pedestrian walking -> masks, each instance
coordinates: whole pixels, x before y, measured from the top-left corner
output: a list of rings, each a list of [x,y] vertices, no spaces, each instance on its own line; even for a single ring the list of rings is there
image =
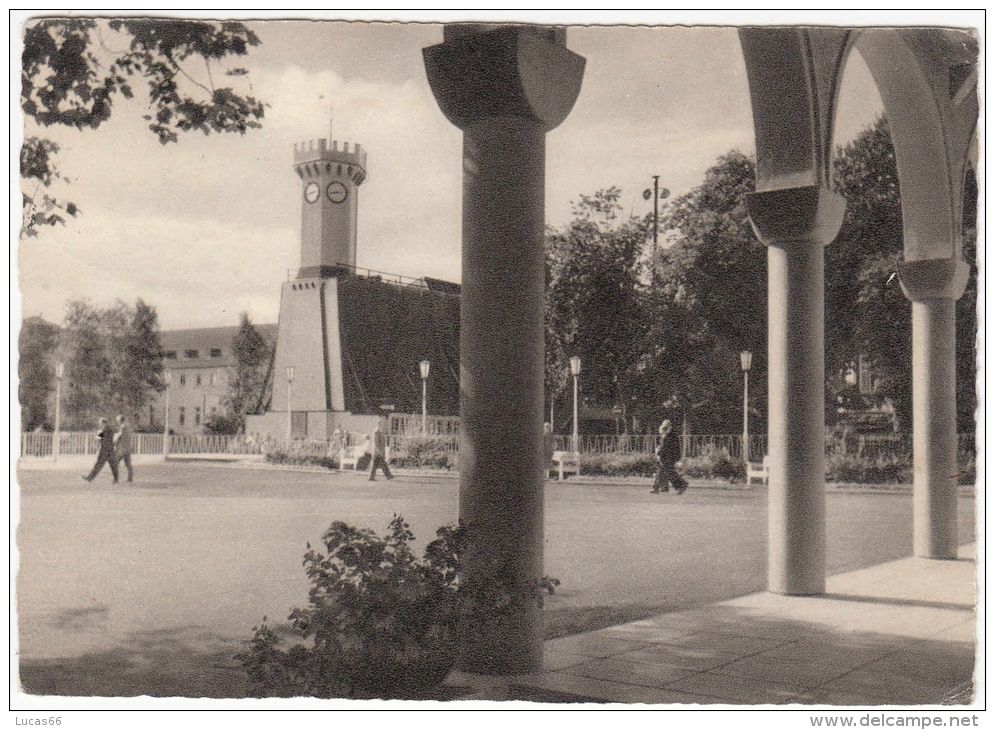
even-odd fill
[[[389,481],[393,478],[386,458],[387,438],[382,427],[382,422],[378,422],[370,438],[371,457],[369,479],[371,481],[375,481],[377,469],[382,468],[385,476]]]
[[[118,483],[118,471],[114,448],[114,432],[110,427],[106,418],[100,417],[97,435],[99,440],[97,460],[90,474],[82,477],[85,481],[92,481],[102,469],[105,463],[109,464],[113,477],[113,483]]]
[[[672,432],[672,424],[669,419],[662,422],[659,428],[660,440],[655,451],[659,466],[651,493],[669,492],[671,484],[678,494],[683,494],[688,486],[686,480],[678,474],[676,466],[681,457],[681,449],[678,435]]]
[[[117,431],[114,436],[115,455],[118,462],[123,462],[127,470],[127,482],[131,483],[133,480],[133,471],[131,458],[132,452],[132,428],[124,415],[117,415]]]

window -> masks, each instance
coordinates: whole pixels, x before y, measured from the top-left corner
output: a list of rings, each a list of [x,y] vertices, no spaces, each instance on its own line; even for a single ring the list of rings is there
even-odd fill
[[[201,408],[196,406],[195,411],[195,425],[199,426],[201,423]]]
[[[217,415],[218,409],[215,405],[210,408],[210,416],[213,417]]]
[[[189,359],[195,359],[199,357],[199,351],[196,349],[186,349],[185,352],[185,357]]]
[[[211,372],[209,376],[209,384],[212,386],[216,385],[215,384],[215,373]]]
[[[174,360],[177,358],[177,351],[173,350],[165,351],[164,354],[165,359],[169,359]]]
[[[196,376],[196,384],[197,386],[201,386],[202,382],[202,378],[199,372]]]
[[[185,425],[185,407],[179,407],[179,425],[181,426]]]
[[[210,358],[218,358],[222,357],[222,350],[219,348],[211,348],[210,353]]]
[[[183,386],[186,384],[186,375],[180,375],[179,382],[180,385]]]

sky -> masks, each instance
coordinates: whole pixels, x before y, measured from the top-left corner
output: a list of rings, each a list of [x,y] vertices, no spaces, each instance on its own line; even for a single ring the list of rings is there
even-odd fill
[[[162,329],[235,325],[244,310],[257,323],[277,322],[280,286],[299,267],[300,183],[292,168],[293,144],[325,137],[361,144],[368,154],[368,177],[359,190],[357,265],[412,277],[424,275],[460,281],[462,133],[444,118],[428,88],[420,50],[442,41],[442,24],[270,20],[247,22],[263,43],[229,65],[246,67],[250,74],[233,85],[268,103],[262,128],[242,136],[185,134],[177,144],[161,146],[142,118],[144,102],[121,103],[100,130],[45,129],[41,132],[62,146],[57,165],[71,181],[52,192],[79,205],[80,216],[20,243],[12,268],[12,313],[60,322],[68,300],[84,298],[102,306],[141,298],[156,307]],[[733,22],[805,21],[785,16],[750,17],[716,12],[693,19],[658,13],[620,16],[626,22],[700,22],[721,26],[570,26],[567,47],[587,59],[582,91],[565,123],[547,135],[546,219],[557,227],[570,221],[572,200],[613,185],[622,188],[625,210],[639,216],[652,209],[642,196],[655,174],[674,197],[695,188],[718,157],[734,148],[750,155],[754,150],[746,74]],[[871,124],[883,107],[864,64],[856,53],[846,69],[836,139],[846,141]],[[12,24],[12,69],[16,69],[23,12]],[[521,17],[517,19],[559,23],[586,19],[559,14]],[[12,131],[37,132],[18,117],[15,97]],[[592,17],[587,22],[617,22],[617,15]],[[12,240],[16,240],[15,209],[12,197]]]

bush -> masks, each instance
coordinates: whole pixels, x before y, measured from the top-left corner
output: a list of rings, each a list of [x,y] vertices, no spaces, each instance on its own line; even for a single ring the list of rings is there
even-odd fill
[[[448,437],[433,436],[435,437],[413,437],[405,439],[396,453],[392,455],[391,463],[396,466],[406,468],[431,468],[451,470],[457,467],[457,454],[451,450],[452,439]]]
[[[910,483],[912,479],[912,468],[909,455],[900,454],[880,454],[874,457],[870,457],[832,451],[826,458],[826,477],[829,482],[888,484]]]
[[[460,581],[460,564],[471,542],[466,527],[441,527],[421,558],[415,556],[409,545],[415,538],[401,516],[394,515],[384,539],[369,529],[357,529],[337,520],[322,536],[325,552],[308,545],[303,562],[311,584],[308,606],[291,611],[291,633],[300,640],[284,651],[281,636],[264,621],[254,631],[248,649],[235,656],[249,677],[253,697],[286,697],[297,696],[399,699],[417,699],[441,683],[455,663],[458,645],[456,630],[471,631],[503,619],[530,600],[542,605],[542,590],[552,593],[560,581],[547,577],[529,586],[507,589],[496,576],[498,572],[482,566],[473,585]],[[468,619],[463,627],[456,626],[459,618]]]
[[[686,478],[717,478],[731,480],[740,480],[745,479],[745,468],[741,459],[731,457],[727,448],[709,445],[701,455],[682,459],[680,471]]]
[[[581,454],[581,474],[600,475],[619,477],[632,476],[644,476],[651,477],[656,473],[658,466],[658,461],[653,453],[621,453]]]
[[[242,432],[245,421],[244,416],[237,414],[217,414],[210,417],[204,422],[205,433],[225,435],[236,435]]]
[[[455,530],[442,528],[422,559],[415,557],[409,544],[414,538],[403,518],[395,516],[384,539],[368,529],[357,529],[336,520],[322,537],[326,552],[308,547],[303,563],[311,583],[308,608],[295,608],[290,615],[294,633],[304,640],[285,651],[279,648],[280,639],[265,621],[255,631],[249,649],[236,657],[248,674],[254,696],[299,696],[363,698],[401,698],[440,683],[453,664],[455,655],[456,571],[453,563]]]
[[[292,454],[282,449],[275,449],[265,455],[265,460],[270,463],[283,465],[311,467],[319,467],[334,470],[340,469],[338,459],[330,456],[323,456],[303,454]]]

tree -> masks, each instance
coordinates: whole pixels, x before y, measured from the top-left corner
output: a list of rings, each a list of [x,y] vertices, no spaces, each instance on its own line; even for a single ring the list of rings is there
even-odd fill
[[[633,217],[621,219],[620,188],[610,187],[591,196],[583,195],[574,208],[575,219],[562,229],[550,231],[546,240],[548,277],[546,303],[547,382],[556,391],[567,376],[570,356],[579,356],[583,362],[585,395],[597,406],[622,406],[623,418],[627,417],[637,396],[636,383],[637,368],[643,357],[644,339],[648,324],[644,315],[641,255],[648,236],[648,220]]]
[[[656,262],[657,286],[650,300],[653,350],[651,363],[644,373],[644,389],[649,401],[647,419],[657,422],[664,417],[689,418],[695,431],[709,433],[739,432],[742,422],[742,377],[739,353],[748,349],[754,354],[751,372],[751,406],[754,428],[766,427],[767,299],[766,247],[754,235],[746,210],[746,197],[755,187],[755,161],[738,151],[730,151],[717,160],[698,187],[671,201],[660,220],[669,244],[661,248]]]
[[[160,392],[166,387],[161,379],[162,365],[162,347],[159,339],[157,312],[140,298],[132,308],[120,301],[107,308],[100,308],[85,300],[69,301],[60,337],[59,356],[66,366],[66,416],[70,428],[90,428],[99,417],[122,413],[130,415],[135,421],[148,402],[152,392]]]
[[[50,396],[52,392],[55,375],[53,363],[59,332],[59,328],[39,317],[31,317],[23,321],[19,338],[18,376],[19,380],[18,392],[21,411],[21,429],[28,432],[39,426],[46,427],[54,427],[54,413],[50,407]]]
[[[263,400],[264,391],[267,385],[268,370],[272,354],[270,347],[251,322],[248,314],[243,312],[239,329],[232,342],[232,348],[235,361],[232,375],[229,379],[229,391],[226,400],[226,406],[229,416],[236,416],[240,427],[244,426],[244,415],[256,412]]]
[[[897,165],[886,118],[882,116],[852,142],[837,149],[834,176],[838,191],[847,199],[847,213],[838,239],[826,249],[827,374],[837,376],[864,354],[878,383],[876,394],[894,403],[900,429],[909,430],[912,422],[912,341],[911,304],[901,290],[896,274],[904,247],[901,199]],[[971,269],[967,290],[956,305],[957,320],[956,347],[958,429],[963,433],[973,433],[975,425],[976,392],[977,272],[976,249],[977,227],[977,182],[972,169],[966,179],[963,228],[963,257]],[[831,400],[836,393],[831,389],[827,395]]]
[[[139,298],[130,317],[129,325],[123,339],[123,346],[125,357],[125,368],[121,379],[120,388],[124,410],[137,416],[149,402],[151,392],[159,393],[164,391],[166,386],[162,379],[163,365],[163,350],[160,338],[157,311]]]
[[[107,316],[90,302],[83,300],[75,300],[67,303],[60,339],[59,358],[65,363],[66,391],[64,395],[65,417],[68,431],[90,429],[100,416],[105,416],[114,410],[114,405],[107,402],[109,383],[112,367],[107,348],[106,328]]]
[[[900,425],[911,425],[911,305],[902,292],[895,273],[903,252],[903,231],[897,166],[886,117],[879,117],[873,125],[848,144],[837,148],[834,164],[834,180],[837,191],[847,200],[846,213],[838,238],[826,249],[826,347],[827,403],[833,405],[847,389],[841,374],[854,367],[861,354],[870,363],[878,383],[877,395],[893,402]],[[834,409],[827,408],[827,421],[836,421]]]
[[[135,98],[136,81],[146,86],[149,129],[164,144],[178,141],[180,132],[201,130],[204,134],[238,132],[260,127],[265,105],[253,97],[238,94],[231,87],[215,84],[216,73],[229,78],[247,75],[241,67],[222,68],[223,61],[246,55],[260,40],[240,22],[131,18],[124,19],[44,18],[31,21],[25,28],[21,75],[21,107],[26,117],[42,127],[55,125],[94,130],[110,118],[117,100]],[[78,211],[72,202],[62,202],[47,192],[53,181],[64,178],[52,161],[60,148],[49,139],[27,135],[20,156],[21,177],[33,191],[23,193],[23,236],[36,236],[39,226],[65,223],[64,213],[73,217]]]
[[[963,258],[970,267],[970,273],[965,293],[956,303],[957,413],[958,432],[964,434],[974,434],[976,430],[978,399],[977,387],[978,325],[977,305],[978,295],[977,223],[978,186],[975,172],[972,168],[968,173],[966,181],[964,210]]]

